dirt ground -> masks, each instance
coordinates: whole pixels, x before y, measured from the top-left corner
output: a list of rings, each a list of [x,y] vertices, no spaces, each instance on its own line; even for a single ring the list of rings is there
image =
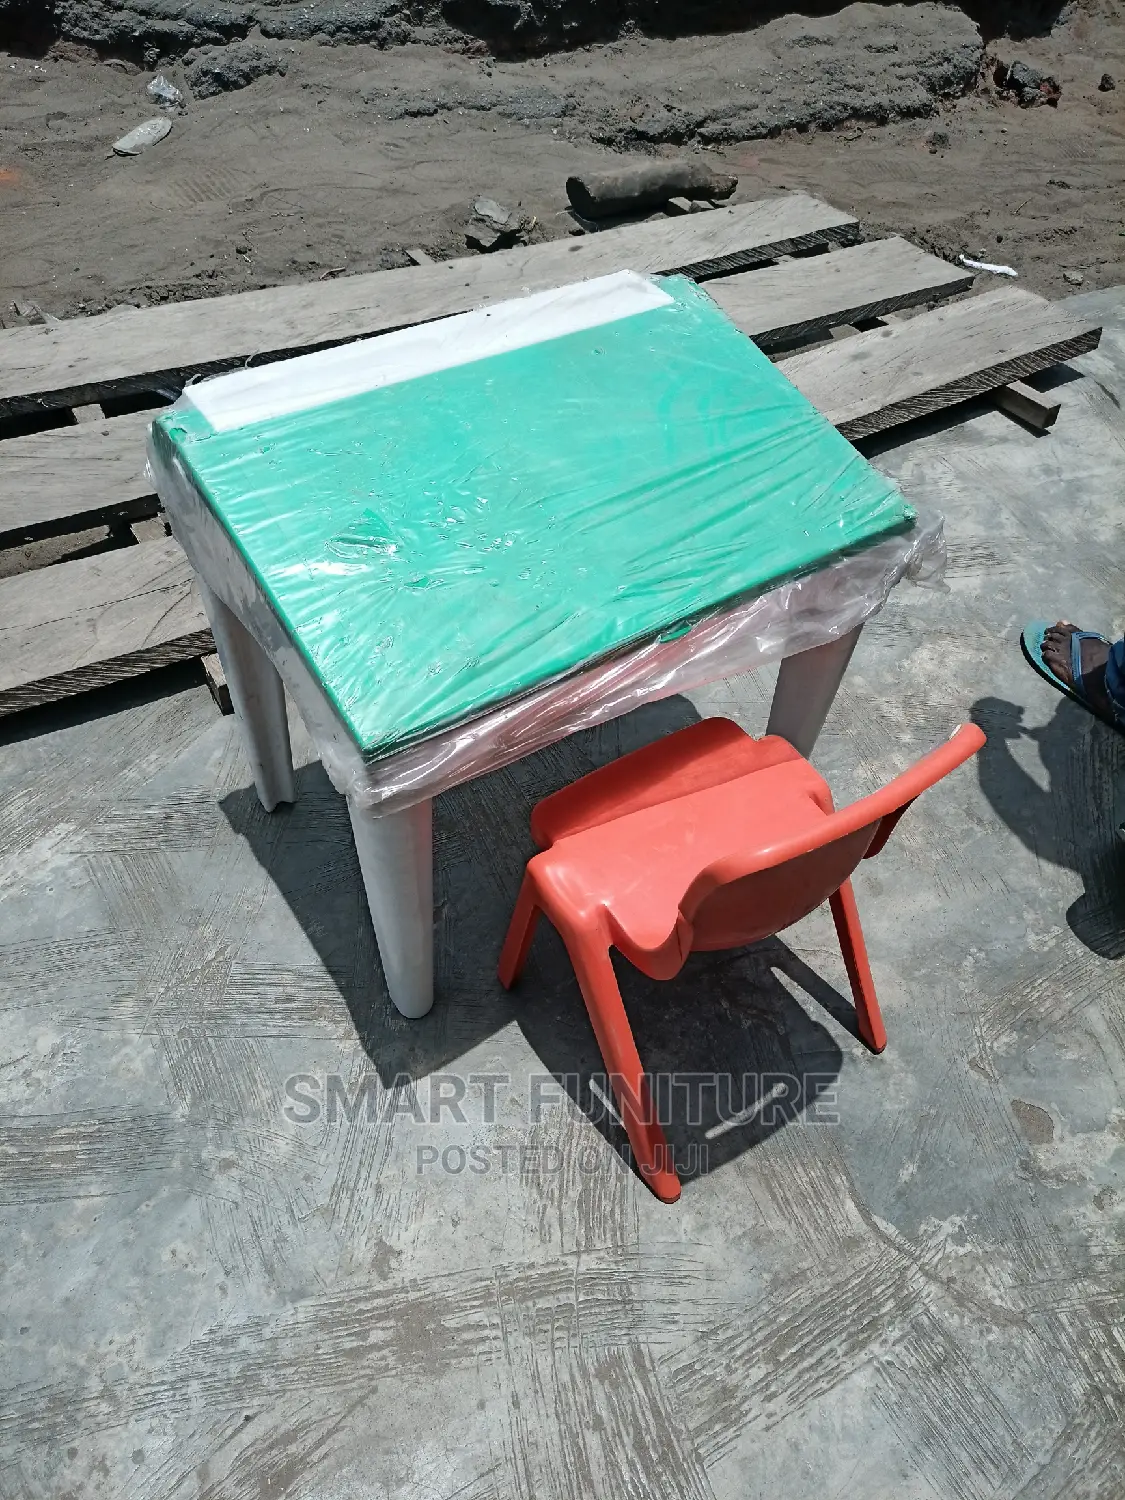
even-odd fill
[[[143,92],[152,72],[63,43],[41,56],[0,54],[0,319],[21,322],[12,303],[30,301],[59,316],[406,264],[405,248],[419,246],[442,258],[463,252],[469,202],[480,193],[535,214],[538,237],[573,232],[563,186],[568,172],[612,160],[615,144],[667,154],[701,149],[739,173],[739,201],[802,187],[856,214],[870,228],[902,233],[952,258],[961,252],[1014,266],[1026,286],[1053,297],[1125,282],[1125,16],[1118,4],[1074,10],[1045,38],[989,43],[989,52],[1051,70],[1063,88],[1058,107],[1021,108],[985,81],[960,97],[942,97],[983,48],[969,20],[956,9],[856,6],[815,22],[793,17],[740,36],[625,41],[517,63],[414,45],[388,49],[286,44],[285,69],[237,91],[189,101],[166,139],[133,160],[112,155],[111,143],[128,128],[158,113]],[[913,114],[884,124],[857,118],[865,99],[871,116]],[[817,128],[826,108],[838,123]],[[1118,87],[1099,91],[1105,72]],[[165,69],[183,84],[186,68]]]

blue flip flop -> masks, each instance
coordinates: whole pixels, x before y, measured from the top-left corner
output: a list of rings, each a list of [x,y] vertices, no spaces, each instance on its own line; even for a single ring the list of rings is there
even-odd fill
[[[1047,666],[1043,653],[1045,632],[1054,627],[1055,622],[1038,621],[1027,624],[1021,635],[1021,648],[1031,668],[1060,692],[1082,706],[1104,723],[1124,733],[1125,727],[1111,712],[1107,714],[1093,703],[1084,688],[1081,664],[1081,641],[1088,639],[1096,639],[1111,645],[1104,636],[1092,631],[1074,630],[1071,637],[1071,656],[1070,663],[1072,682],[1067,684]]]

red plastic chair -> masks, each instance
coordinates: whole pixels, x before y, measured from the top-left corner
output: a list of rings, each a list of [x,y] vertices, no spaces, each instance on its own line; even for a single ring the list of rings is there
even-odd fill
[[[692,951],[736,948],[774,935],[829,900],[852,989],[860,1037],[877,1054],[887,1045],[850,878],[861,859],[879,854],[898,820],[915,798],[981,749],[986,736],[971,723],[876,793],[836,812],[827,783],[787,741],[772,735],[756,741],[730,720],[709,718],[630,754],[540,801],[532,813],[531,833],[543,851],[529,861],[499,963],[499,979],[509,989],[525,967],[539,913],[545,913],[565,940],[641,1175],[658,1198],[674,1203],[681,1188],[652,1100],[609,957],[613,946],[653,980],[674,978]]]

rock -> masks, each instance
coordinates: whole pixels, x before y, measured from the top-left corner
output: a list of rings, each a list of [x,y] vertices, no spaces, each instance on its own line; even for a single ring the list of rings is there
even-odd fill
[[[1067,270],[1063,272],[1064,279],[1070,284],[1076,286],[1082,285],[1084,281],[1083,273]]]
[[[491,227],[501,232],[518,229],[522,222],[522,216],[518,212],[504,208],[494,200],[482,197],[474,201],[473,212],[475,218],[483,221]]]
[[[676,196],[667,200],[665,207],[665,213],[674,216],[690,213],[692,208],[692,201],[688,198]]]
[[[513,241],[509,239],[501,232],[481,223],[470,222],[465,231],[465,236],[468,247],[486,253],[501,248],[507,248]]]
[[[245,87],[259,78],[271,74],[286,74],[288,62],[281,54],[253,42],[239,42],[220,49],[209,49],[197,56],[187,72],[187,81],[195,98],[202,98]]]
[[[1040,71],[1019,61],[1015,61],[1008,66],[1003,86],[1008,89],[1020,92],[1025,89],[1037,89],[1045,77]]]
[[[924,140],[932,154],[950,147],[950,137],[946,129],[935,128],[926,133]]]
[[[27,324],[34,325],[44,325],[49,320],[38,304],[32,301],[16,301],[11,304],[12,311]]]
[[[1014,94],[1022,107],[1030,107],[1040,104],[1056,105],[1062,90],[1055,78],[1019,61],[1015,61],[1008,65],[998,63],[994,72],[994,81],[1003,92]]]
[[[480,196],[472,205],[473,216],[465,231],[466,241],[470,248],[486,252],[503,248],[509,248],[517,242],[526,242],[527,233],[535,226],[536,220],[524,214],[519,209],[507,209],[493,199]]]
[[[1113,76],[1108,73],[1103,73],[1098,85],[1098,91],[1105,92],[1113,91],[1116,86]]]
[[[117,155],[134,157],[166,137],[172,128],[172,121],[166,117],[150,119],[136,127],[114,143],[113,150]]]

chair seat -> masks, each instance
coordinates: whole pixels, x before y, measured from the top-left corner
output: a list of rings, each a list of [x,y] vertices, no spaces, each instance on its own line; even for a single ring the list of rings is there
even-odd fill
[[[803,759],[787,741],[775,735],[756,740],[731,720],[716,717],[698,722],[628,754],[618,760],[596,770],[539,802],[532,812],[531,831],[538,846],[544,849],[562,838],[640,810],[718,785],[770,766]]]
[[[654,767],[651,779],[640,790],[631,782],[628,803],[635,809],[613,816],[604,782],[584,804],[580,798],[545,821],[544,833],[576,826],[593,805],[600,821],[559,836],[531,862],[537,885],[554,896],[549,905],[553,920],[595,921],[600,911],[608,917],[615,944],[646,972],[654,972],[646,957],[661,954],[675,934],[680,934],[667,956],[677,971],[690,948],[713,944],[695,942],[690,926],[710,896],[724,886],[735,891],[748,865],[771,865],[776,851],[809,838],[832,810],[830,789],[814,768],[783,740],[754,741],[738,730],[745,743],[717,755],[705,744],[702,765],[691,765],[691,744],[676,746],[681,753],[671,767]],[[668,797],[667,786],[686,787],[693,781],[712,782]],[[597,771],[567,790],[573,793],[603,774]],[[827,887],[810,902],[814,907],[826,898]],[[668,964],[659,963],[660,977],[668,977]],[[746,931],[760,924],[749,918]],[[743,769],[730,776],[732,764]]]

